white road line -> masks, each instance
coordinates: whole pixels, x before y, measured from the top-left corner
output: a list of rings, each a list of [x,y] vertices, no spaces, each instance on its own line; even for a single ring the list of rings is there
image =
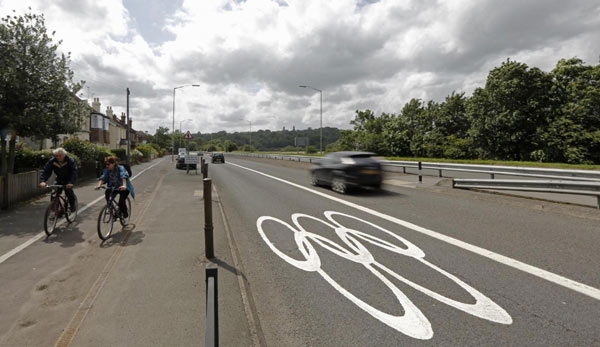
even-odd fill
[[[18,253],[40,239],[45,236],[45,232],[42,231],[31,238],[22,244],[18,246],[6,253],[0,257],[0,264],[1,264],[11,257]],[[105,197],[101,196],[85,206],[79,209],[77,213],[81,213],[100,201]],[[152,168],[161,163],[163,160],[162,158],[160,161],[145,169],[130,179],[133,180],[139,176],[146,171]],[[65,218],[57,222],[57,227],[65,223],[66,222]]]
[[[329,199],[389,221],[447,243],[479,255],[513,268],[530,274],[598,300],[600,300],[600,290],[582,283],[567,278],[522,262],[511,258],[465,242],[411,223],[357,204],[312,189],[265,173],[236,164],[228,162],[228,164],[253,172],[323,197]]]

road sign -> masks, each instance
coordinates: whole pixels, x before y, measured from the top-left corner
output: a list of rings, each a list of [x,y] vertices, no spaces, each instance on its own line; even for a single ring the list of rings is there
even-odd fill
[[[193,138],[190,132],[191,131],[187,131],[184,136],[184,139],[188,140],[192,140]]]
[[[186,155],[184,159],[186,165],[189,164],[199,164],[200,162],[199,156],[191,155]]]

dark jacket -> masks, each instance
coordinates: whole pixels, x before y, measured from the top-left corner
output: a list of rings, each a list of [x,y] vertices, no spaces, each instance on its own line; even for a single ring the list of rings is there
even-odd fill
[[[49,160],[44,167],[40,177],[41,182],[44,182],[48,180],[53,172],[54,172],[57,178],[57,182],[62,185],[67,184],[75,184],[77,177],[77,165],[74,159],[65,154],[65,158],[62,163],[58,161],[55,157]]]

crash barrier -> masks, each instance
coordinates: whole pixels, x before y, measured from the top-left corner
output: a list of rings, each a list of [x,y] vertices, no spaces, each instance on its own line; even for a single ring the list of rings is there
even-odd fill
[[[205,347],[217,347],[219,344],[218,321],[218,269],[216,264],[207,264],[205,271],[206,293],[206,315],[205,338]]]
[[[211,178],[203,178],[203,194],[204,204],[205,224],[204,229],[205,251],[205,256],[209,259],[214,258],[213,231],[212,209]]]
[[[483,165],[430,162],[383,160],[381,161],[384,171],[397,172],[401,169],[404,174],[407,168],[434,171],[442,178],[444,171],[479,173],[489,175],[493,179],[498,175],[529,177],[552,179],[558,179],[574,181],[595,181],[600,182],[600,171],[594,170],[571,170],[548,168],[540,168],[509,166]],[[295,161],[312,163],[321,158],[319,157],[288,155],[251,153],[228,153],[234,155]]]
[[[478,189],[507,190],[522,191],[552,193],[580,195],[597,196],[597,208],[600,208],[600,182],[569,181],[563,180],[517,180],[495,179],[453,179],[452,184],[453,188],[471,189],[473,188]]]

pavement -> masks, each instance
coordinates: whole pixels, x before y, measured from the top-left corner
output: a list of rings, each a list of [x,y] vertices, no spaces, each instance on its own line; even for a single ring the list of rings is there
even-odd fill
[[[77,223],[62,226],[57,234],[37,241],[0,263],[0,312],[0,346],[196,346],[205,343],[205,266],[210,262],[217,263],[219,276],[220,341],[223,346],[252,346],[252,341],[240,284],[240,274],[234,263],[217,195],[212,198],[215,259],[206,260],[203,235],[204,211],[202,176],[175,169],[168,157],[132,168],[134,175],[146,169],[134,182],[136,198],[132,205],[131,223],[123,228],[117,224],[112,240],[102,243],[96,234],[96,219],[103,201],[90,206],[79,215]],[[0,215],[0,257],[41,232],[43,210],[47,204],[47,197],[43,197]],[[95,182],[77,184],[76,190],[81,208],[103,195],[91,188]]]

